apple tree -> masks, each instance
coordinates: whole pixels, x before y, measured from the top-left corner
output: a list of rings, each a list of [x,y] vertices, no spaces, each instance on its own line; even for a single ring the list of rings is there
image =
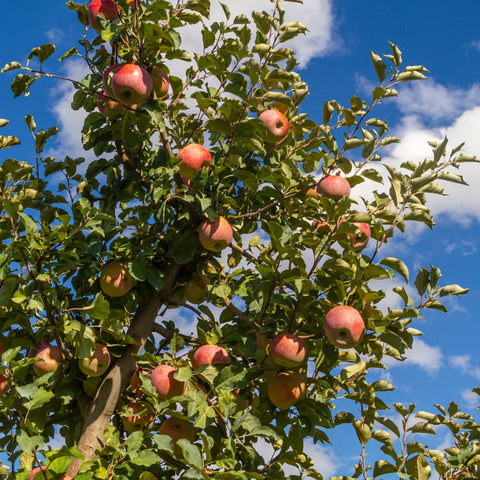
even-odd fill
[[[301,22],[284,22],[289,0],[272,0],[270,9],[232,17],[226,1],[223,21],[209,22],[210,0],[93,0],[84,4],[70,0],[66,4],[79,19],[79,44],[59,56],[60,61],[81,57],[89,71],[85,78],[65,79],[53,71],[54,44],[33,48],[25,65],[13,60],[2,68],[12,79],[13,96],[35,94],[35,82],[69,81],[76,87],[71,109],[85,111],[82,141],[88,159],[48,156],[58,128],[37,125],[34,116],[25,112],[25,122],[35,142],[31,161],[3,157],[0,169],[1,232],[0,273],[1,362],[0,371],[0,475],[5,478],[150,479],[277,479],[324,478],[303,449],[304,439],[328,443],[330,430],[343,423],[351,424],[360,441],[362,455],[348,478],[376,478],[391,473],[407,478],[429,478],[432,464],[444,478],[474,477],[480,428],[453,406],[436,414],[419,412],[423,422],[409,425],[415,406],[393,406],[405,419],[403,433],[389,418],[381,393],[394,387],[369,372],[385,368],[384,358],[403,359],[419,330],[414,326],[423,309],[445,310],[443,298],[468,292],[458,285],[441,285],[438,267],[421,268],[412,278],[404,260],[383,255],[383,247],[415,222],[434,225],[427,197],[445,193],[438,181],[465,183],[457,171],[461,164],[478,160],[446,142],[432,143],[432,156],[417,164],[408,159],[396,166],[382,163],[382,150],[400,140],[390,135],[387,122],[374,115],[377,104],[397,95],[398,84],[427,78],[423,66],[403,66],[400,48],[389,43],[387,55],[370,54],[378,82],[367,100],[354,95],[346,106],[327,98],[321,119],[313,119],[301,106],[309,91],[288,41],[307,32]],[[410,436],[450,425],[459,452],[434,453]],[[383,310],[378,304],[386,295],[380,280],[394,278],[404,308]],[[182,27],[197,24],[201,46],[195,53],[182,49]],[[371,471],[364,453],[375,440],[387,458],[378,460]],[[20,143],[2,119],[1,149]],[[361,198],[354,190],[367,181],[374,185],[372,198]],[[352,411],[333,412],[338,398],[351,399]],[[419,297],[411,299],[404,284],[413,282]],[[273,455],[263,453],[269,444]]]

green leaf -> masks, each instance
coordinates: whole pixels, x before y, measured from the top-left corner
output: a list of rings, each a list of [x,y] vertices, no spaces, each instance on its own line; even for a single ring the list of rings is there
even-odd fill
[[[1,73],[4,73],[12,70],[21,68],[21,64],[18,62],[15,61],[7,63],[1,70]]]
[[[470,289],[466,289],[456,284],[452,284],[444,287],[440,287],[438,290],[438,295],[441,297],[449,295],[463,295],[469,292]]]
[[[23,452],[29,453],[33,453],[34,450],[39,447],[42,448],[44,445],[44,441],[43,436],[38,435],[30,437],[24,430],[20,430],[20,432],[16,436],[16,441],[18,445]]]
[[[27,60],[29,61],[35,56],[39,59],[40,63],[42,63],[52,55],[55,51],[55,46],[52,44],[45,44],[41,46],[33,48],[28,56]]]
[[[386,75],[386,65],[385,63],[380,56],[371,51],[370,54],[374,67],[377,76],[381,84],[385,79]]]
[[[181,449],[185,460],[188,465],[195,467],[199,469],[202,469],[203,464],[202,460],[202,456],[199,448],[191,443],[186,439],[181,439],[177,441],[177,443]]]
[[[401,260],[393,257],[386,257],[380,261],[380,264],[388,267],[400,274],[406,281],[408,284],[409,278],[409,272],[408,268],[405,263]]]

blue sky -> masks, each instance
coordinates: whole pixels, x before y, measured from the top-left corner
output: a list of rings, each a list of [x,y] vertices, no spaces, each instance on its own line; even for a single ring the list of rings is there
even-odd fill
[[[368,99],[375,76],[370,59],[370,49],[378,54],[389,53],[388,40],[396,44],[402,49],[405,65],[424,64],[430,71],[428,80],[400,88],[399,100],[384,101],[376,115],[387,119],[393,133],[403,141],[383,153],[385,161],[423,160],[430,150],[426,140],[440,140],[446,133],[453,147],[465,140],[465,151],[480,156],[480,29],[480,3],[466,0],[425,2],[406,0],[387,4],[354,0],[304,0],[304,7],[285,3],[290,20],[301,19],[312,33],[295,41],[303,67],[300,73],[310,87],[310,95],[302,108],[320,123],[324,101],[333,99],[346,104],[353,94]],[[461,172],[471,187],[445,186],[452,196],[431,200],[437,223],[433,232],[414,225],[410,232],[390,245],[388,254],[405,259],[412,273],[420,266],[428,268],[430,263],[442,270],[444,284],[456,283],[471,289],[469,295],[448,302],[449,314],[432,311],[412,325],[424,332],[405,362],[395,363],[385,376],[396,386],[396,391],[384,394],[385,401],[415,402],[421,410],[431,410],[433,404],[455,400],[465,409],[472,412],[477,408],[476,397],[468,393],[480,383],[480,356],[478,352],[480,293],[478,274],[480,267],[478,239],[480,235],[480,165],[470,165]],[[10,85],[13,75],[0,75],[0,117],[10,119],[12,123],[0,133],[21,136],[25,144],[2,154],[0,161],[9,156],[24,160],[33,159],[33,150],[23,118],[28,112],[34,116],[40,129],[58,124],[62,129],[52,152],[57,155],[80,155],[81,114],[68,111],[70,85],[44,78],[33,86],[30,97],[13,100]],[[64,53],[81,37],[82,30],[75,17],[59,0],[28,1],[24,2],[6,2],[2,7],[2,18],[0,64],[15,60],[24,62],[31,48],[47,42],[55,43],[59,54]],[[334,447],[311,449],[326,473],[348,475],[359,447],[338,449]],[[84,68],[74,61],[62,65],[52,58],[45,67],[50,71],[80,79]],[[235,13],[269,7],[267,0],[224,0]],[[335,436],[335,441],[344,441],[354,432],[345,428]],[[186,46],[195,44],[193,33],[185,33]],[[444,436],[429,440],[432,447],[443,444]],[[391,305],[395,304],[394,294],[388,297]]]

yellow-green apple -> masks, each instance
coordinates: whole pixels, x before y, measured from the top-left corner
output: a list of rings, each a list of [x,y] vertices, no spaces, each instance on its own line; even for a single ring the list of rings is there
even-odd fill
[[[125,429],[128,433],[152,428],[155,416],[150,405],[147,402],[139,400],[132,400],[127,407],[128,414],[124,414],[122,418]]]
[[[272,341],[270,347],[270,355],[273,361],[278,365],[285,367],[297,367],[304,361],[306,353],[305,341],[302,338],[290,333],[284,333],[276,336]]]
[[[169,78],[167,74],[163,70],[157,66],[154,66],[151,71],[151,76],[153,84],[153,89],[157,98],[162,99],[166,97],[168,93],[169,87]]]
[[[181,418],[172,416],[165,419],[161,424],[159,430],[159,434],[163,435],[167,435],[171,438],[174,445],[174,449],[175,455],[179,455],[181,453],[181,449],[176,445],[177,441],[181,439],[186,439],[190,442],[193,443],[195,439],[195,433],[193,424],[191,422]]]
[[[128,63],[118,68],[113,75],[111,83],[113,92],[116,99],[123,104],[130,106],[143,103],[151,94],[153,87],[152,79],[148,71],[139,65],[132,63]]]
[[[112,261],[105,265],[100,276],[100,287],[105,294],[111,297],[119,297],[125,295],[133,287],[133,278],[129,272],[127,267],[124,263],[117,261]]]
[[[204,275],[196,275],[186,284],[185,293],[185,297],[188,302],[195,304],[199,304],[203,302],[206,298],[208,291],[207,286],[211,283],[208,277]]]
[[[266,140],[270,143],[274,143],[279,142],[286,138],[288,134],[289,130],[289,123],[286,117],[283,113],[278,110],[274,109],[267,109],[262,112],[258,117],[265,125],[267,130]]]
[[[28,480],[45,480],[45,478],[49,480],[55,478],[53,474],[52,473],[48,471],[46,466],[39,466],[35,468],[29,473]]]
[[[222,347],[217,345],[206,344],[201,346],[196,349],[192,358],[192,362],[194,370],[198,370],[200,366],[205,365],[225,364],[229,364],[231,360],[229,355],[227,351]]]
[[[110,364],[110,355],[108,350],[106,346],[101,344],[96,344],[93,354],[90,357],[86,358],[79,359],[79,367],[82,372],[88,376],[95,377],[101,376],[105,373],[108,368]]]
[[[202,246],[209,251],[220,252],[230,244],[233,238],[233,230],[230,224],[223,216],[220,216],[213,222],[207,219],[203,221],[198,230],[199,240]]]
[[[351,188],[349,182],[343,177],[336,175],[330,175],[323,178],[317,183],[316,187],[316,191],[318,195],[336,200],[349,196]]]
[[[350,348],[359,343],[363,335],[365,328],[365,323],[359,311],[350,306],[345,305],[341,305],[333,308],[327,313],[324,322],[323,327],[325,335],[330,343],[339,348]]]
[[[267,385],[267,391],[271,402],[279,409],[287,409],[293,405],[305,394],[306,388],[305,380],[302,374],[297,371],[284,371],[279,373],[271,379],[269,381]]]
[[[178,164],[179,170],[179,174],[186,179],[192,179],[195,174],[196,173],[201,170],[204,165],[208,167],[212,161],[211,153],[202,145],[195,143],[191,143],[182,148],[177,155],[180,160]]]
[[[159,396],[163,398],[170,398],[172,397],[186,394],[187,387],[186,382],[175,379],[174,375],[178,368],[164,364],[156,367],[151,374],[151,382]]]
[[[36,375],[41,376],[49,372],[53,372],[57,370],[62,359],[63,359],[63,355],[59,347],[51,344],[47,342],[41,342],[43,343],[33,350],[32,357],[35,357],[39,359],[36,363],[33,364],[33,368]]]
[[[88,17],[89,23],[93,29],[100,32],[101,28],[97,20],[98,16],[102,17],[106,19],[114,19],[119,17],[119,8],[114,0],[91,0],[88,7]]]
[[[120,103],[105,96],[105,92],[101,92],[103,93],[97,95],[97,107],[100,113],[105,117],[111,117],[116,116],[122,114],[126,111],[126,107]]]
[[[359,230],[359,234],[351,233],[346,234],[349,236],[351,242],[352,248],[356,249],[360,249],[364,248],[367,244],[370,238],[371,234],[370,226],[366,223],[360,222],[352,222]]]

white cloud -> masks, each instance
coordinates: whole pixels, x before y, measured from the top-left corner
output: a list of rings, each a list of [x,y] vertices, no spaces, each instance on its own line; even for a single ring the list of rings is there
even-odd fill
[[[462,399],[465,403],[467,407],[472,409],[478,407],[480,403],[480,397],[475,393],[468,389],[464,389],[460,393]]]
[[[458,355],[449,357],[448,361],[451,366],[462,373],[472,376],[477,379],[480,379],[480,367],[477,362],[474,362],[469,354],[464,355]]]

